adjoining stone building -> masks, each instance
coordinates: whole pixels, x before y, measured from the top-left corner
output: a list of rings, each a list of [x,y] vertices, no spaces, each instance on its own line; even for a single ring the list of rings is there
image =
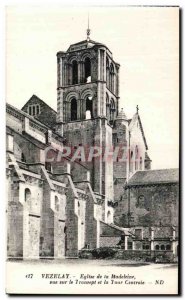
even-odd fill
[[[132,119],[128,119],[120,107],[119,82],[119,71],[120,65],[114,61],[111,51],[103,44],[88,39],[70,46],[66,52],[57,52],[57,113],[34,94],[21,110],[7,104],[7,184],[8,202],[7,206],[8,226],[8,256],[28,258],[49,257],[61,258],[78,256],[79,249],[88,248],[97,248],[101,246],[112,246],[118,242],[118,237],[124,240],[124,249],[143,249],[146,233],[148,240],[157,237],[164,240],[172,238],[175,243],[170,249],[177,247],[177,232],[178,218],[177,214],[178,192],[178,179],[176,175],[172,176],[171,171],[149,171],[151,167],[151,161],[147,153],[148,147],[138,109]],[[93,156],[91,161],[77,156],[75,160],[69,155],[59,162],[55,160],[47,160],[48,148],[55,157],[67,146],[75,152],[80,148],[85,149],[85,154],[93,149],[100,150],[105,155]],[[118,152],[115,160],[110,150],[117,148]],[[138,193],[142,190],[142,199],[138,200]],[[157,245],[150,243],[150,250]],[[157,173],[152,172],[158,172],[164,175],[159,178]],[[161,218],[158,209],[161,204]],[[164,214],[168,208],[168,217]],[[158,183],[153,179],[157,177]],[[150,180],[145,182],[149,176]]]
[[[179,174],[178,169],[164,169],[160,170],[138,171],[130,178],[125,186],[122,200],[118,202],[115,214],[116,216],[114,221],[123,227],[129,227],[134,236],[130,242],[130,246],[134,250],[146,250],[167,251],[172,250],[176,256],[178,253],[178,229],[179,219],[178,217],[179,205],[178,201],[179,197]]]

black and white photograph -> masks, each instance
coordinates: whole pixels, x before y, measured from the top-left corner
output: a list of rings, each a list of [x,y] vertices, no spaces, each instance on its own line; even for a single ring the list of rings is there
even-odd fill
[[[37,6],[11,5],[6,7],[6,196],[6,294],[104,295],[179,295],[179,288],[179,176],[179,58],[180,6],[71,6],[53,5]]]

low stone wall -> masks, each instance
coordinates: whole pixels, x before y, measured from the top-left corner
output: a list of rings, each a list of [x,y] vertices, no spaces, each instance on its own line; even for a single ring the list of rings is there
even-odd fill
[[[174,256],[172,251],[154,251],[146,250],[142,251],[136,250],[125,250],[117,248],[103,247],[102,248],[94,249],[84,249],[79,252],[79,257],[83,259],[117,259],[128,260],[149,262],[164,263],[169,263],[174,262]]]
[[[125,250],[127,251],[120,249],[116,251],[116,253],[114,258],[119,259],[128,260],[132,260],[141,261],[139,260],[146,261],[150,261],[151,259],[151,252],[149,251],[145,251],[129,250]]]

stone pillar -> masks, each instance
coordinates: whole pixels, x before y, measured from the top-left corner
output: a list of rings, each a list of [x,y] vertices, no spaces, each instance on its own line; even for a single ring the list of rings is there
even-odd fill
[[[104,62],[103,75],[103,81],[107,82],[106,81],[106,53],[104,50]]]
[[[151,247],[151,251],[154,251],[154,230],[152,227],[150,231]]]
[[[132,246],[132,250],[135,250],[135,241],[133,239]]]
[[[47,130],[46,135],[46,144],[47,144],[51,145],[52,139],[52,130]]]
[[[23,127],[25,132],[28,132],[29,130],[29,120],[26,116],[24,119],[24,126]]]
[[[67,84],[67,65],[68,64],[64,63],[64,80],[63,85],[66,86]]]
[[[67,85],[73,84],[72,83],[72,64],[70,63],[68,63],[68,76]]]
[[[78,81],[77,82],[78,84],[81,83],[81,79],[80,81],[81,77],[81,62],[79,61],[77,62],[78,68]]]
[[[82,105],[81,104],[82,110],[82,115],[81,116],[83,120],[86,119],[86,100],[84,99],[80,100],[83,102],[81,103]]]
[[[119,67],[117,67],[117,79],[116,86],[117,84],[116,96],[119,97]]]
[[[7,142],[6,146],[7,150],[8,151],[13,153],[13,135],[9,134],[7,136]]]
[[[62,89],[58,89],[57,94],[57,122],[63,122],[63,91]]]
[[[77,120],[80,120],[81,118],[81,99],[77,99]]]
[[[172,244],[172,249],[174,256],[176,252],[176,243],[173,239]]]
[[[173,240],[175,240],[176,236],[176,232],[174,227],[172,228],[173,232],[172,234]]]
[[[64,57],[62,53],[57,53],[57,88],[59,88],[63,86],[64,84]]]
[[[98,80],[100,80],[101,79],[100,74],[100,63],[101,65],[100,56],[100,50],[98,50]]]
[[[125,235],[125,250],[128,250],[128,236]]]
[[[172,249],[174,256],[176,253],[176,243],[175,238],[176,240],[176,234],[175,229],[176,228],[172,227]]]
[[[84,66],[83,67],[84,63],[85,62],[81,61],[79,63],[78,73],[79,79],[79,83],[84,83],[84,70],[83,72]]]

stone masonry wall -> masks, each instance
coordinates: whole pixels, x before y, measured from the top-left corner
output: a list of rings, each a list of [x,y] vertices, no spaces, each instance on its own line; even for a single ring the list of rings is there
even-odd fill
[[[123,195],[123,199],[119,203],[119,210],[121,211],[122,215],[120,219],[120,226],[128,226],[128,213],[130,213],[129,219],[130,223],[130,226],[178,226],[178,185],[164,185],[166,184],[158,186],[143,186],[135,188],[131,188],[130,193],[130,206],[128,202],[129,200],[129,194],[127,197],[126,194],[130,192],[127,189]]]
[[[19,183],[12,180],[10,188],[11,188],[11,192],[9,193],[10,197],[8,200],[7,213],[7,256],[10,257],[22,257],[23,255],[23,206],[19,201]]]

